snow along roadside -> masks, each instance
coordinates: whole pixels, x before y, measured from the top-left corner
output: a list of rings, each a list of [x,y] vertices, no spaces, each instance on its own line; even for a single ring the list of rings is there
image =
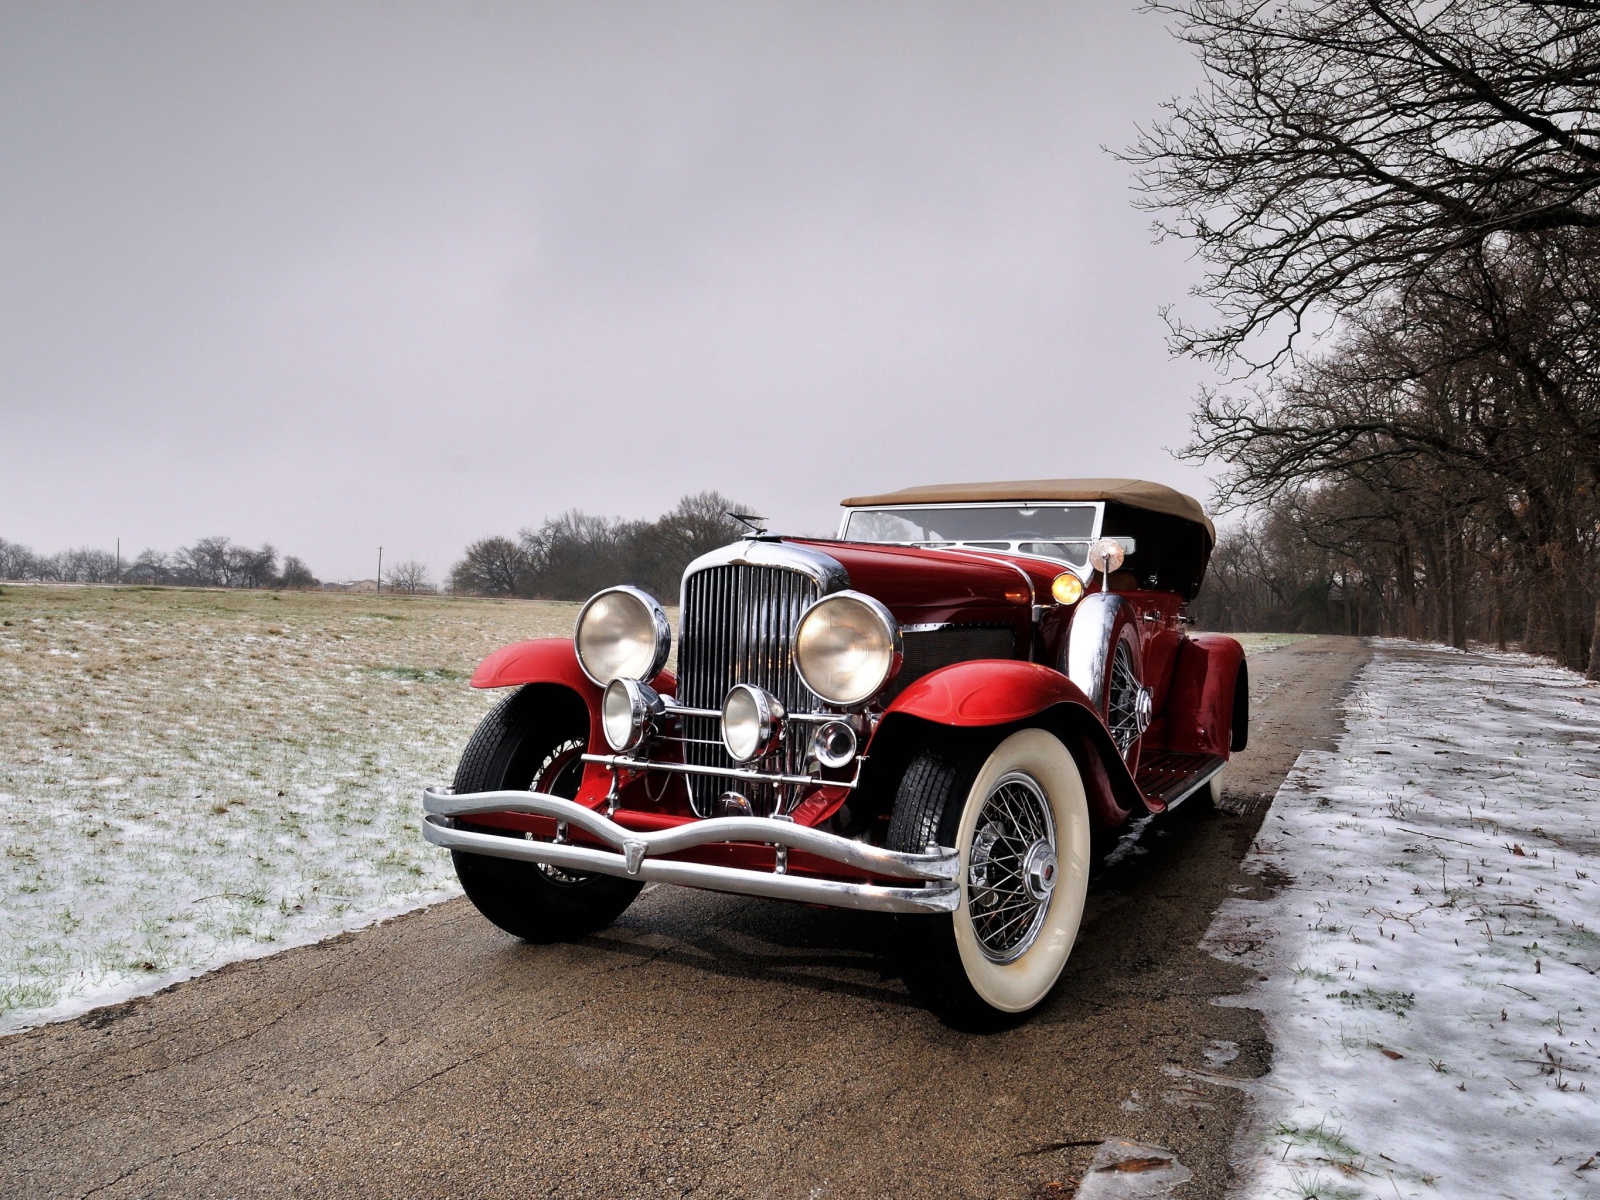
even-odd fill
[[[1256,966],[1263,980],[1234,1002],[1262,1010],[1274,1045],[1273,1070],[1255,1085],[1254,1113],[1236,1148],[1243,1197],[1359,1198],[1600,1197],[1600,688],[1539,659],[1382,641],[1347,703],[1347,732],[1336,751],[1304,753],[1275,799],[1245,865],[1282,886],[1268,901],[1230,900],[1206,938],[1217,955]]]

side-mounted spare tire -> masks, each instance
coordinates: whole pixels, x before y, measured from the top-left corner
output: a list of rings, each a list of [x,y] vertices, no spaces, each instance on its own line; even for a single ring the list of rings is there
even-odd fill
[[[588,742],[590,720],[581,698],[561,687],[530,685],[510,695],[483,718],[463,754],[453,781],[457,794],[497,790],[530,790],[572,799],[576,796],[583,774],[582,754]],[[578,939],[611,924],[639,894],[642,883],[609,876],[461,851],[452,851],[453,866],[467,896],[483,916],[506,932],[533,943]],[[521,837],[514,832],[477,825],[479,832]]]
[[[960,903],[954,914],[901,917],[898,944],[902,974],[914,996],[952,1026],[977,1031],[1000,1029],[1017,1021],[1047,998],[1068,960],[1083,912],[1091,859],[1088,806],[1082,779],[1072,755],[1057,737],[1043,729],[1024,729],[1003,737],[954,742],[950,747],[930,747],[913,758],[900,783],[891,816],[887,842],[894,850],[923,851],[930,844],[956,847],[960,855]]]

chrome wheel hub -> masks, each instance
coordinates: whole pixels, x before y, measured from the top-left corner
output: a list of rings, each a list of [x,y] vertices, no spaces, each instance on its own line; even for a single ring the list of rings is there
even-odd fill
[[[1054,824],[1048,800],[1037,780],[1023,772],[1008,772],[992,786],[977,817],[966,873],[968,917],[984,957],[1001,964],[1017,960],[1032,946],[1042,927],[1058,872]]]
[[[1056,854],[1048,842],[1042,840],[1035,843],[1029,850],[1024,860],[1023,871],[1024,884],[1029,895],[1036,901],[1046,901],[1054,887],[1058,865]]]

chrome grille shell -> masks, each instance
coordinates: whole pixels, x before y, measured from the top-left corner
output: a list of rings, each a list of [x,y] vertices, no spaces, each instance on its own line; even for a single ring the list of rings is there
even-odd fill
[[[751,541],[714,551],[692,562],[685,573],[681,593],[677,700],[685,707],[720,710],[730,688],[739,683],[755,685],[776,696],[789,713],[819,712],[822,703],[803,685],[792,659],[793,636],[801,614],[816,598],[849,587],[849,578],[840,562],[815,550],[777,542]],[[737,767],[721,741],[718,718],[686,715],[681,722],[685,764],[720,768]],[[788,738],[768,757],[747,767],[790,775],[807,774],[807,726],[791,724]],[[715,801],[727,784],[715,775],[686,775],[694,810],[702,816],[713,815]],[[786,806],[775,784],[750,784],[743,790],[757,813],[772,813]]]

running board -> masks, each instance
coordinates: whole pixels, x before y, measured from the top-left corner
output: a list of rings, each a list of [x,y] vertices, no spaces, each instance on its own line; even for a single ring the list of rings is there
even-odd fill
[[[1170,809],[1188,798],[1208,783],[1226,764],[1226,758],[1211,755],[1160,752],[1141,758],[1136,780],[1141,791],[1165,809]]]

